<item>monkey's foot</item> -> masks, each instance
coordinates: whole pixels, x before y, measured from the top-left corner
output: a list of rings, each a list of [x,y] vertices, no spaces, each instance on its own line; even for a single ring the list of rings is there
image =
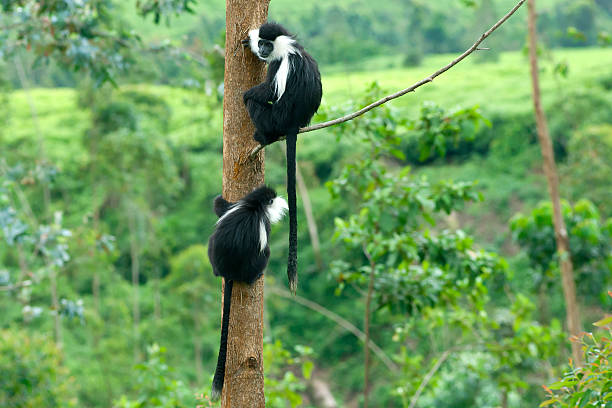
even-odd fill
[[[268,144],[267,141],[266,137],[262,134],[260,132],[256,131],[253,136],[254,140],[258,142],[259,144],[264,145],[264,146]]]

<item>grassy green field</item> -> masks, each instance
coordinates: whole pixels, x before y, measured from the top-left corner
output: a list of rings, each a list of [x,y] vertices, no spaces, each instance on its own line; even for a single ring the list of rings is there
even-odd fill
[[[428,85],[424,85],[416,91],[392,102],[401,111],[412,118],[423,101],[430,100],[444,107],[480,105],[486,114],[497,113],[507,114],[531,112],[529,72],[527,61],[520,52],[509,52],[503,54],[497,63],[478,64],[470,57]],[[81,139],[88,124],[88,113],[78,108],[76,91],[70,89],[36,89],[29,91],[38,120],[33,122],[27,91],[14,91],[11,98],[11,118],[4,136],[8,143],[29,143],[38,144],[42,135],[46,156],[61,167],[70,157],[73,163],[86,158]],[[399,68],[399,58],[378,58],[363,63],[363,71],[341,72],[337,66],[322,67],[324,86],[324,106],[343,105],[360,96],[365,88],[373,81],[378,81],[382,87],[390,92],[404,88],[425,77],[453,59],[454,55],[436,55],[426,59],[421,67],[413,68]],[[198,144],[204,132],[216,129],[221,139],[222,120],[221,111],[208,111],[202,103],[204,96],[184,89],[147,85],[132,85],[126,88],[143,91],[164,98],[172,112],[168,135],[177,144],[189,146]],[[544,103],[557,93],[596,86],[600,78],[611,74],[612,52],[605,49],[573,49],[554,51],[554,59],[570,64],[568,79],[555,79],[552,73],[552,64],[544,59],[542,81]],[[500,187],[498,178],[505,169],[492,169],[492,174],[478,176],[483,163],[469,163],[439,166],[425,170],[433,178],[448,177],[469,180],[480,178],[487,199],[493,200],[492,205],[511,210],[508,203],[518,191],[521,200],[531,196],[535,200],[542,196],[536,192],[543,186],[531,183],[529,188],[524,186],[524,174],[504,175],[506,182]],[[301,137],[302,157],[305,161],[321,146],[320,138],[335,139],[331,133],[322,130],[316,139],[312,133]],[[508,216],[506,212],[500,222],[505,222]]]
[[[126,18],[129,22],[144,39],[151,40],[166,38],[178,38],[189,33],[197,24],[204,24],[199,16],[205,16],[209,21],[225,19],[225,2],[221,0],[200,0],[193,7],[195,14],[186,13],[171,19],[170,25],[164,24],[156,25],[152,23],[152,18],[144,19],[133,13],[133,4],[126,2],[115,2],[115,7],[119,10],[122,17]],[[333,8],[348,10],[362,14],[371,14],[375,7],[369,0],[339,0],[332,2],[297,2],[293,0],[271,0],[269,7],[270,18],[280,22],[293,21],[301,15],[307,15],[317,10],[321,13]],[[451,8],[454,14],[460,14],[471,18],[475,13],[474,9],[463,6],[457,1],[450,4],[446,2],[431,2],[429,7],[438,12],[442,12]],[[384,13],[389,14],[400,12],[405,8],[402,0],[387,0],[385,4]],[[497,0],[496,7],[500,16],[515,5],[517,1],[513,0]],[[541,0],[537,5],[544,10],[552,8],[559,0]],[[517,13],[517,18],[524,18],[526,12],[522,10]]]
[[[470,57],[431,83],[423,86],[415,92],[404,96],[391,103],[412,117],[423,101],[430,100],[445,107],[480,105],[485,112],[522,113],[531,111],[529,73],[526,58],[519,52],[502,53],[499,62],[480,64]],[[80,140],[86,127],[88,114],[78,108],[74,89],[36,89],[29,91],[38,120],[33,122],[27,92],[22,90],[13,92],[11,98],[11,118],[5,133],[8,142],[19,140],[37,144],[39,139],[37,127],[44,138],[49,159],[60,164],[68,157],[77,158],[82,154]],[[429,56],[419,68],[399,68],[399,58],[376,58],[363,63],[361,71],[343,72],[336,66],[321,67],[324,85],[324,106],[344,105],[350,100],[359,98],[365,88],[372,82],[377,81],[384,90],[391,92],[407,87],[430,74],[453,59],[454,55]],[[569,65],[569,75],[567,79],[555,79],[552,73],[552,64],[544,59],[542,81],[544,102],[558,93],[580,88],[595,86],[600,77],[611,74],[612,52],[606,49],[570,49],[554,51],[554,58],[558,61],[566,61]],[[190,145],[198,140],[204,126],[202,121],[207,121],[206,127],[214,126],[221,133],[222,119],[220,113],[204,112],[200,102],[203,95],[181,89],[148,85],[132,85],[126,88],[144,91],[163,98],[172,110],[172,116],[169,135],[175,142]],[[302,143],[308,144],[309,135],[304,137]]]
[[[506,52],[501,55],[499,61],[494,63],[477,63],[471,56],[438,78],[432,83],[422,86],[413,94],[407,95],[391,103],[412,113],[422,101],[431,100],[443,106],[466,105],[479,105],[490,111],[497,111],[509,113],[524,112],[531,109],[531,88],[527,58],[520,52]],[[324,91],[325,104],[334,105],[360,95],[369,83],[376,81],[384,88],[391,92],[405,88],[426,77],[454,59],[457,55],[446,54],[427,57],[419,68],[399,68],[401,57],[393,58],[379,58],[364,62],[358,72],[342,72],[340,67],[323,67]],[[608,49],[566,49],[553,51],[553,59],[558,62],[565,61],[569,66],[569,75],[567,79],[556,80],[552,73],[553,65],[549,59],[542,59],[542,90],[545,103],[548,96],[576,87],[593,86],[599,77],[612,74],[612,52]]]
[[[11,109],[11,117],[5,129],[5,140],[9,143],[28,143],[40,145],[41,136],[44,142],[45,156],[52,162],[60,166],[67,161],[78,162],[80,157],[85,161],[86,155],[81,140],[86,129],[90,126],[89,113],[78,106],[76,90],[67,88],[58,88],[54,89],[34,89],[29,91],[19,90],[12,93],[10,101]],[[168,103],[172,112],[169,128],[169,134],[173,142],[187,146],[197,144],[204,128],[210,129],[211,124],[218,130],[221,139],[222,118],[220,112],[204,111],[201,103],[202,95],[182,89],[161,86],[141,85],[132,85],[121,88],[124,90],[136,90],[160,97]],[[32,120],[31,100],[36,120]]]

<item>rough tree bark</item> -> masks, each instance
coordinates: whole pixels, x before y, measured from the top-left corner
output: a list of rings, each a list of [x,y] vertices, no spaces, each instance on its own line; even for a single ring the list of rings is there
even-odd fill
[[[557,250],[559,254],[562,283],[566,306],[567,324],[571,336],[577,336],[580,330],[580,324],[573,269],[569,248],[569,240],[561,209],[559,190],[559,183],[552,145],[546,118],[541,105],[537,51],[536,12],[535,7],[535,0],[528,0],[529,49],[534,108],[536,117],[537,132],[543,158],[543,167],[547,180],[549,193],[553,206],[553,218]],[[572,341],[572,354],[574,362],[579,365],[581,361],[581,352],[579,343]]]
[[[254,128],[243,105],[242,96],[244,91],[262,81],[265,75],[265,66],[250,53],[244,50],[240,41],[247,36],[248,30],[258,27],[267,17],[269,0],[226,0],[226,25],[223,139],[223,196],[230,201],[237,201],[250,191],[264,182],[264,157],[262,153],[249,160],[249,153],[257,144],[253,139]],[[227,408],[261,408],[265,407],[264,390],[263,357],[263,333],[264,279],[262,278],[251,286],[236,281],[233,286],[229,328],[225,381],[220,406]]]

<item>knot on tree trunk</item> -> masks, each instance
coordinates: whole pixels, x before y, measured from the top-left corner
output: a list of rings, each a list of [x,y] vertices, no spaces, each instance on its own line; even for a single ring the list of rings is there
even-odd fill
[[[246,363],[247,367],[253,369],[257,369],[259,366],[258,361],[256,357],[251,356],[247,358],[247,362]]]

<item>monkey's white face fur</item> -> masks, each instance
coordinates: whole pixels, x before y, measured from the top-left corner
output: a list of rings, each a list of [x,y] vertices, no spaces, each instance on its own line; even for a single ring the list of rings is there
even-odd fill
[[[280,65],[274,79],[274,83],[277,100],[281,98],[285,91],[290,68],[289,55],[299,53],[299,50],[293,46],[295,40],[289,36],[283,35],[279,36],[272,42],[273,46],[272,52],[266,57],[262,57],[259,51],[259,43],[260,39],[259,34],[259,29],[254,29],[249,31],[249,44],[252,51],[256,56],[267,63],[279,60],[281,61]]]
[[[259,53],[259,48],[258,44],[259,38],[259,29],[254,29],[249,31],[249,43],[251,50],[254,54],[260,58]]]
[[[279,196],[274,198],[272,204],[268,206],[266,210],[266,214],[271,223],[276,223],[282,219],[285,214],[288,210],[288,205],[285,199]]]
[[[288,205],[286,201],[281,197],[277,197],[273,199],[272,204],[268,205],[266,209],[266,215],[271,223],[275,223],[281,220],[283,216],[284,216],[288,209]],[[259,231],[260,251],[264,251],[267,244],[267,236],[264,222],[260,220]]]

